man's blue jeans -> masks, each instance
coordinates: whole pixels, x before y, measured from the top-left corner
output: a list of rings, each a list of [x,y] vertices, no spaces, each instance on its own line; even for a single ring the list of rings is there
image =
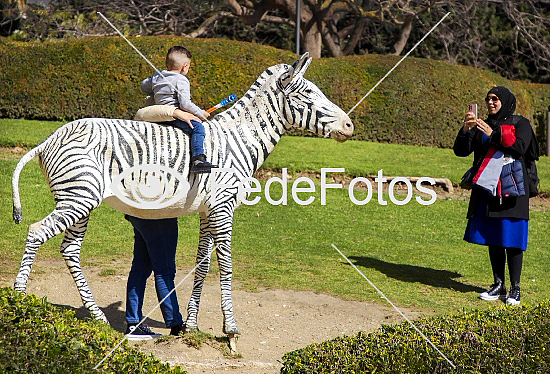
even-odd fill
[[[176,120],[169,122],[172,126],[179,128],[191,138],[191,155],[192,157],[205,154],[203,145],[205,136],[205,132],[204,127],[200,122],[195,121],[191,121],[193,126],[192,130],[187,122],[180,120],[176,119]]]
[[[128,324],[138,324],[143,317],[142,312],[146,282],[151,273],[154,272],[156,290],[158,301],[162,300],[174,287],[175,267],[175,257],[178,234],[177,218],[153,220],[142,219],[126,215],[125,218],[134,226],[134,256],[127,283],[126,320]],[[175,290],[160,306],[165,323],[168,328],[182,324],[182,319]]]

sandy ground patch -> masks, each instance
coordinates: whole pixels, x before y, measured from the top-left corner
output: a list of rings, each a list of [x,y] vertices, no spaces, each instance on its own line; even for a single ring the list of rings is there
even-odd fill
[[[285,353],[308,345],[315,342],[321,342],[338,336],[355,334],[360,331],[371,331],[384,324],[403,320],[392,307],[381,304],[345,301],[328,295],[293,291],[269,290],[253,293],[238,290],[238,283],[233,294],[234,311],[241,334],[238,343],[238,352],[243,356],[239,358],[228,358],[215,348],[205,345],[200,350],[187,346],[178,338],[158,343],[153,342],[135,343],[142,351],[152,353],[162,361],[181,366],[191,374],[200,373],[221,373],[250,374],[279,373],[281,366],[280,360]],[[61,258],[57,260],[35,261],[26,292],[42,297],[46,296],[49,302],[62,307],[75,309],[77,317],[84,318],[89,315],[83,307],[75,285]],[[97,303],[105,312],[115,330],[124,332],[125,289],[128,266],[121,265],[120,275],[100,276],[101,266],[84,267],[85,274]],[[209,276],[204,287],[199,317],[199,326],[201,330],[216,336],[223,336],[219,283],[216,276]],[[180,309],[184,316],[192,285],[191,276],[178,289]],[[157,308],[147,323],[156,332],[168,334],[169,330],[165,328],[161,314]],[[143,313],[147,313],[157,304],[153,281],[147,287]],[[0,274],[0,286],[12,286],[16,275]],[[191,269],[178,269],[176,282],[182,279]],[[418,317],[422,313],[404,310],[405,314],[411,318]]]

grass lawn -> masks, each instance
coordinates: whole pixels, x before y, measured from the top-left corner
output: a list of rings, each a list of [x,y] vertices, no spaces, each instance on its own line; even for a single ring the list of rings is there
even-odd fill
[[[462,158],[455,156],[451,149],[436,148],[357,141],[348,141],[344,143],[338,143],[330,139],[325,139],[309,137],[289,137],[284,137],[266,161],[262,167],[279,170],[285,167],[290,171],[315,171],[319,172],[321,168],[345,168],[347,174],[354,176],[377,175],[378,170],[383,169],[383,176],[412,176],[419,177],[428,176],[434,178],[448,178],[457,186],[465,171],[471,166],[473,156]],[[550,158],[543,155],[537,163],[538,174],[541,181],[540,190],[546,193],[550,193]]]
[[[420,177],[427,176],[435,178],[448,178],[457,186],[465,171],[470,167],[473,157],[461,158],[455,156],[452,150],[448,149],[388,144],[358,141],[348,141],[344,143],[338,143],[332,140],[313,137],[299,137],[285,136],[265,162],[263,168],[280,170],[286,167],[290,173],[297,171],[313,171],[320,172],[321,168],[345,168],[345,173],[352,176],[376,175],[378,171],[382,168],[384,176],[411,176]],[[14,120],[10,119],[0,119],[0,147],[20,146],[30,148],[38,144],[63,123],[57,122]],[[550,157],[542,157],[538,163],[538,171],[541,182],[541,190],[546,193],[550,193]]]
[[[437,200],[433,205],[423,206],[413,200],[404,206],[378,204],[376,193],[368,204],[362,206],[354,205],[349,199],[347,190],[328,190],[326,206],[320,205],[319,190],[317,185],[314,203],[302,207],[292,200],[289,187],[288,206],[271,206],[263,196],[257,205],[240,207],[236,212],[234,223],[233,248],[234,277],[241,288],[252,290],[267,288],[306,290],[331,294],[346,299],[385,302],[330,245],[335,245],[355,263],[374,284],[399,306],[433,311],[437,313],[458,311],[462,309],[485,308],[488,304],[477,301],[477,293],[490,284],[492,280],[486,248],[468,244],[462,241],[467,203],[459,199]],[[352,175],[374,174],[381,168],[388,175],[447,177],[456,182],[469,162],[453,156],[450,150],[356,142],[338,143],[325,139],[286,137],[266,162],[267,167],[319,171],[321,167],[343,167]],[[36,161],[29,163],[22,172],[20,186],[24,217],[23,225],[15,225],[11,219],[11,176],[17,160],[0,160],[0,240],[1,272],[15,275],[23,250],[28,225],[43,218],[53,207],[53,200]],[[93,263],[111,267],[118,262],[129,261],[132,245],[131,225],[117,212],[104,204],[92,213],[88,232],[83,244],[82,257],[84,265]],[[550,244],[547,239],[549,211],[535,211],[530,222],[529,249],[525,257],[522,287],[522,301],[533,304],[550,297],[550,289],[546,280],[550,258]],[[193,267],[198,237],[198,216],[180,217],[180,242],[178,248],[178,265],[187,269]],[[62,258],[58,252],[61,236],[48,241],[39,251],[38,258]],[[277,200],[281,192],[274,183],[272,198]],[[0,121],[0,134],[5,134],[2,121]],[[365,194],[357,191],[356,198],[361,199]],[[539,174],[543,167],[539,162]]]
[[[51,134],[55,130],[65,123],[61,122],[46,121],[30,120],[6,119],[0,119],[0,146],[5,147],[13,147],[17,146],[21,147],[30,148],[34,147]]]

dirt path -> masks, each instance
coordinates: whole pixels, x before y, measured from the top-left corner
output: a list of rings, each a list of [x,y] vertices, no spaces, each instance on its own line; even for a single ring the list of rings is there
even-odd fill
[[[226,358],[217,350],[204,344],[200,350],[187,346],[178,338],[158,343],[151,342],[137,343],[141,350],[153,354],[163,361],[179,365],[191,374],[202,373],[218,373],[253,374],[278,373],[281,367],[280,360],[285,353],[304,347],[314,342],[321,342],[338,336],[355,334],[359,331],[370,331],[385,323],[400,321],[401,317],[390,307],[379,304],[345,301],[327,295],[304,292],[270,290],[254,293],[240,291],[237,284],[234,293],[234,311],[241,334],[237,347],[242,358]],[[56,305],[76,309],[78,318],[89,316],[83,307],[71,276],[61,259],[35,262],[27,291],[40,297],[47,296],[48,301]],[[123,268],[118,275],[100,276],[101,267],[84,267],[85,274],[98,305],[104,310],[114,329],[124,332],[124,317],[126,276],[128,268]],[[219,284],[216,276],[209,276],[204,287],[199,318],[199,326],[201,330],[216,336],[223,336]],[[190,295],[192,282],[189,277],[178,289],[181,310],[183,315]],[[165,329],[160,311],[156,309],[147,323],[157,332],[167,334],[169,329]],[[147,288],[144,313],[148,313],[156,304],[155,286],[151,282]],[[12,286],[15,275],[0,274],[0,286]],[[182,279],[190,269],[178,269],[176,282]],[[420,313],[403,310],[408,317],[416,318]]]

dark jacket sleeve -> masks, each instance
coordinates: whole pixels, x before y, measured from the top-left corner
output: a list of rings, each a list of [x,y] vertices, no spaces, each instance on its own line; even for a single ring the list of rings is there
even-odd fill
[[[456,156],[462,157],[466,157],[470,155],[475,149],[474,142],[475,135],[478,130],[475,128],[465,133],[461,127],[459,130],[453,146],[453,150]]]

